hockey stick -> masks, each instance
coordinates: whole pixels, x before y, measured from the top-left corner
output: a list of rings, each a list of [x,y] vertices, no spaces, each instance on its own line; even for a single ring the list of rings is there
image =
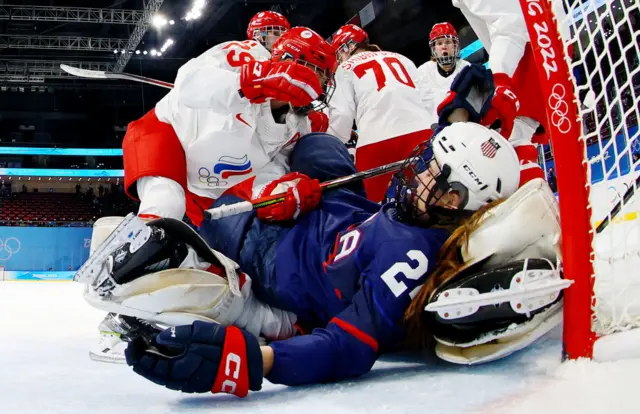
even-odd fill
[[[602,221],[596,228],[596,233],[601,233],[611,222],[618,214],[622,209],[622,208],[631,198],[635,193],[636,189],[640,184],[640,175],[635,179],[635,183],[626,190],[624,195],[621,200],[617,203],[606,217]]]
[[[205,211],[206,217],[214,220],[247,212],[260,208],[283,202],[285,199],[285,194],[277,194],[269,196],[263,197],[250,201],[245,201],[228,205],[225,205]],[[325,182],[320,185],[323,192],[335,188],[339,188],[357,181],[366,179],[397,170],[404,164],[406,160],[402,160],[364,171]]]
[[[74,76],[93,79],[117,79],[145,83],[169,89],[173,89],[174,85],[170,83],[138,75],[105,71],[91,70],[78,68],[63,64],[59,67],[64,71]]]

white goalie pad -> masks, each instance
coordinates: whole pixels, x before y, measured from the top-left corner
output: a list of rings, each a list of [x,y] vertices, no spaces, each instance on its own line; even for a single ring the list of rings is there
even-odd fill
[[[92,235],[90,249],[90,255],[92,255],[97,249],[112,233],[122,222],[124,219],[124,217],[117,216],[101,217],[94,224],[92,230]]]
[[[178,268],[165,270],[144,275],[124,284],[115,283],[104,263],[105,257],[125,242],[131,242],[130,250],[139,248],[145,241],[146,222],[130,214],[127,218],[111,217],[99,220],[94,231],[94,239],[99,246],[78,273],[76,280],[86,284],[85,299],[93,306],[104,311],[136,317],[148,321],[170,326],[189,324],[196,320],[239,326],[254,334],[271,340],[288,338],[294,335],[296,316],[292,313],[271,307],[255,299],[251,289],[251,279],[240,272],[238,264],[217,251],[209,250],[224,269],[224,278],[207,270],[212,265],[198,256],[195,250],[189,247],[187,255]],[[191,236],[196,237],[206,246],[205,242],[195,232]],[[105,280],[110,281],[108,290],[103,289]]]
[[[557,200],[544,179],[536,179],[527,183],[505,201],[487,212],[478,229],[474,231],[469,240],[468,246],[462,248],[462,256],[467,267],[490,257],[484,268],[526,258],[545,258],[555,263],[560,257],[561,235]]]
[[[455,364],[474,365],[494,361],[508,356],[530,345],[562,322],[562,300],[548,309],[522,324],[514,324],[508,327],[506,331],[491,335],[487,335],[474,341],[462,345],[448,343],[439,339],[435,349],[437,356],[441,359]]]

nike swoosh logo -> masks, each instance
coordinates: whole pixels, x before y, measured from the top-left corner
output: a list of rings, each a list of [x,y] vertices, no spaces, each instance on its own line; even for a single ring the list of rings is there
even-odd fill
[[[236,119],[243,123],[249,127],[251,127],[251,125],[245,121],[242,117],[242,113],[238,113],[236,116]]]

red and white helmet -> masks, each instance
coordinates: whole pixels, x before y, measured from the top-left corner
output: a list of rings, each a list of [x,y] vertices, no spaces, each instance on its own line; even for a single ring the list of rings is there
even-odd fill
[[[429,41],[432,55],[439,64],[445,66],[454,64],[460,58],[459,45],[459,39],[455,28],[449,22],[444,22],[435,24],[430,32]],[[437,45],[437,41],[443,39],[450,39],[454,45],[454,49],[453,53],[446,52],[442,53],[439,53],[436,46]]]
[[[354,50],[361,46],[367,46],[369,43],[369,38],[367,33],[360,27],[352,24],[348,24],[341,27],[332,37],[332,45],[339,63],[342,63],[350,57]]]
[[[325,107],[332,95],[335,88],[333,77],[338,64],[332,47],[324,38],[314,31],[305,27],[294,27],[285,32],[274,44],[272,52],[272,61],[292,60],[296,62],[304,65],[314,70],[320,79],[324,92],[318,99],[318,102],[307,109],[319,110]]]
[[[247,38],[252,39],[257,41],[270,51],[278,37],[280,36],[290,28],[290,24],[286,18],[281,14],[273,11],[262,11],[253,16],[249,23],[247,30]]]

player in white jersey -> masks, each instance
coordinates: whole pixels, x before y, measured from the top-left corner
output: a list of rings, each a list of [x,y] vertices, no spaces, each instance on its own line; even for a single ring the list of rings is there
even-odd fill
[[[538,69],[534,62],[529,36],[519,0],[452,0],[453,5],[460,9],[489,54],[489,68],[493,73],[496,90],[489,116],[482,122],[486,125],[497,119],[501,119],[503,125],[502,133],[515,148],[521,163],[520,186],[535,178],[544,178],[544,173],[537,163],[538,153],[535,144],[547,144],[546,134],[537,133],[540,125],[547,131],[549,121],[545,112],[546,102],[539,86]],[[561,17],[564,13],[561,2],[553,2],[558,4],[560,9],[556,11]],[[518,114],[514,121],[508,119],[512,111]]]
[[[187,183],[187,158],[183,146],[199,138],[193,134],[193,130],[208,131],[219,123],[218,118],[203,114],[205,110],[185,110],[191,117],[192,125],[188,125],[187,117],[172,123],[171,119],[180,116],[170,110],[171,103],[175,104],[178,91],[172,91],[153,109],[143,117],[129,124],[123,143],[125,175],[125,191],[130,197],[141,200],[139,214],[143,217],[168,217],[181,219],[186,214],[194,224],[198,225],[202,219],[202,210],[211,205],[211,195],[203,192],[192,192]],[[249,40],[224,42],[211,48],[198,57],[190,60],[180,69],[178,76],[197,71],[198,66],[210,66],[215,73],[229,73],[239,74],[243,65],[252,61],[266,61],[270,59],[272,46],[290,26],[286,18],[279,13],[267,11],[256,14],[250,21],[247,30],[247,36]],[[198,176],[198,181],[215,181],[211,176],[211,166],[204,168]],[[181,132],[181,136],[177,135],[176,126]],[[182,82],[177,82],[177,87],[181,88]],[[252,171],[248,175],[252,175],[255,171],[252,164]],[[277,160],[273,165],[277,167]]]
[[[337,63],[331,45],[318,34],[307,28],[297,27],[287,31],[274,44],[271,59],[265,48],[256,41],[230,42],[188,62],[179,70],[174,89],[157,104],[155,113],[148,114],[129,129],[124,145],[125,177],[128,192],[136,191],[142,201],[138,215],[144,218],[159,217],[181,219],[185,213],[198,226],[202,218],[202,211],[226,190],[257,174],[267,181],[287,173],[287,156],[299,138],[311,131],[306,113],[315,107],[325,105],[330,96],[329,90]],[[291,214],[315,206],[321,192],[318,181],[299,174],[286,174],[279,180],[288,187],[288,202],[261,210],[261,215],[271,220],[287,220]],[[98,348],[91,358],[104,360],[114,356]],[[109,233],[108,226],[98,230],[99,221],[94,228],[94,240]],[[114,332],[113,326],[117,319],[107,318],[107,327],[101,331]],[[276,175],[263,171],[266,166],[277,167]],[[121,354],[114,352],[116,360]]]
[[[437,108],[440,103],[444,100],[456,75],[465,67],[470,64],[465,60],[460,59],[459,40],[456,30],[451,24],[447,22],[435,24],[430,32],[429,41],[432,59],[418,67],[418,75],[416,84],[421,94],[423,104],[428,112],[431,116],[431,122],[436,123],[438,119]]]
[[[414,82],[417,75],[417,69],[411,60],[399,54],[380,50],[377,46],[370,46],[368,36],[364,30],[354,25],[346,25],[337,31],[332,40],[332,45],[341,64],[336,72],[336,90],[329,104],[329,132],[337,136],[345,143],[350,139],[353,122],[357,124],[359,137],[356,148],[355,162],[358,170],[362,171],[406,158],[418,144],[430,138],[431,134],[429,115],[422,105],[420,94]],[[364,183],[368,198],[377,202],[382,201],[391,177],[391,173],[366,180]]]

